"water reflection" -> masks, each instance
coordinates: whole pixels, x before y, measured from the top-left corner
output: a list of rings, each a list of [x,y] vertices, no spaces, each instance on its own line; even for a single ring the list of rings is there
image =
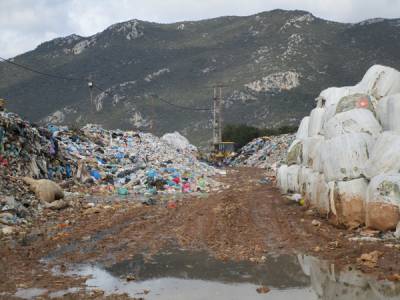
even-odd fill
[[[192,252],[177,250],[161,252],[149,260],[142,255],[136,256],[132,259],[109,266],[90,264],[70,266],[67,275],[76,276],[89,276],[86,282],[88,289],[99,288],[105,291],[105,295],[126,293],[132,297],[163,300],[195,299],[282,299],[329,300],[333,299],[348,300],[400,299],[400,283],[379,280],[364,274],[352,267],[348,267],[339,270],[335,265],[311,256],[303,255],[291,255],[269,256],[264,263],[258,264],[247,262],[220,261],[213,258],[204,252]],[[45,292],[42,290],[36,289],[18,290],[17,295],[22,298],[29,299]],[[256,290],[261,284],[271,289],[267,294],[258,294]],[[53,297],[65,294],[66,290],[47,295]]]
[[[351,266],[345,267],[344,269],[338,270],[334,265],[311,256],[303,255],[298,255],[298,259],[303,271],[310,279],[312,287],[319,299],[328,300],[334,299],[351,300],[400,299],[400,283],[390,282],[385,280],[381,281],[371,276],[362,273]]]

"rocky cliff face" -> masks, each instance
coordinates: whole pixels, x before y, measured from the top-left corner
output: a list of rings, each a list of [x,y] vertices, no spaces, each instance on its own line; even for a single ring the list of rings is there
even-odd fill
[[[189,136],[192,142],[203,143],[211,138],[211,112],[182,110],[166,103],[193,107],[212,108],[212,84],[220,82],[226,83],[224,90],[224,121],[232,123],[237,122],[260,126],[277,126],[285,124],[296,124],[314,105],[314,99],[320,90],[328,86],[352,85],[373,64],[378,63],[400,68],[400,58],[397,53],[400,46],[400,20],[373,19],[356,24],[342,24],[323,20],[303,11],[289,11],[277,10],[246,17],[225,17],[195,22],[184,22],[172,24],[159,24],[134,20],[113,25],[101,32],[89,37],[73,35],[43,43],[34,50],[14,58],[15,62],[33,67],[47,73],[73,78],[78,80],[62,80],[28,72],[5,63],[0,63],[0,96],[8,99],[8,108],[34,121],[47,121],[70,124],[90,122],[100,123],[107,127],[136,128],[162,133],[177,130]],[[102,90],[94,89],[92,103],[87,85],[87,79],[93,80]]]

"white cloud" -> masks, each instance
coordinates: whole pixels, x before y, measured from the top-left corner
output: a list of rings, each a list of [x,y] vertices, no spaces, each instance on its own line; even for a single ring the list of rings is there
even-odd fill
[[[32,49],[42,42],[55,37],[68,35],[74,33],[85,36],[93,34],[103,30],[111,24],[135,18],[143,20],[167,23],[185,20],[196,20],[224,15],[248,15],[277,8],[306,10],[321,18],[343,22],[358,22],[369,18],[380,17],[393,18],[400,17],[400,0],[267,0],[161,0],[62,0],[0,0],[0,56],[10,57]]]

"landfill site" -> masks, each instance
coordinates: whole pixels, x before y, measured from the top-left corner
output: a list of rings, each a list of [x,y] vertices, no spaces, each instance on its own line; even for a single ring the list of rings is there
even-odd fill
[[[208,289],[223,299],[236,299],[235,293],[246,299],[275,295],[271,299],[286,299],[289,295],[303,299],[394,299],[400,297],[400,173],[400,143],[398,115],[400,111],[400,72],[389,67],[376,65],[369,69],[359,83],[354,86],[328,88],[322,91],[316,100],[315,108],[301,121],[297,133],[256,138],[217,166],[200,157],[199,150],[177,131],[159,137],[140,131],[107,130],[98,125],[88,124],[78,130],[54,125],[36,126],[4,108],[0,113],[0,199],[1,267],[0,298],[9,299],[205,299]]]
[[[117,129],[104,123],[81,122],[70,125],[48,117],[37,123],[10,109],[13,99],[0,94],[0,299],[16,299],[203,300],[207,299],[240,300],[244,299],[367,300],[400,299],[400,70],[374,60],[354,85],[320,88],[308,116],[292,117],[296,130],[265,135],[259,134],[239,148],[237,142],[224,139],[224,110],[229,99],[223,97],[224,83],[213,85],[214,96],[207,129],[210,134],[207,146],[191,142],[197,138],[186,130],[157,133],[152,126],[147,130],[139,126]],[[286,91],[303,76],[291,73],[269,77],[248,86],[268,92],[264,84],[282,80],[280,89]],[[74,78],[48,73],[24,64],[0,57],[2,65],[65,82]],[[165,68],[146,77],[146,84],[173,71]],[[100,90],[98,81],[87,80],[92,106],[94,89]],[[135,22],[126,38],[130,41],[141,37]],[[102,97],[111,96],[116,106],[121,99],[109,89],[102,90]],[[308,15],[289,23],[286,27],[312,21]],[[176,110],[188,111],[190,107],[166,102]],[[95,44],[93,39],[80,47],[74,55]],[[292,36],[292,46],[301,42],[300,36]],[[138,84],[132,80],[119,87]],[[268,55],[268,49],[262,48],[261,55]],[[243,103],[255,100],[248,96]],[[177,28],[184,31],[185,23]],[[203,75],[213,71],[206,68]],[[270,94],[278,93],[276,87]]]

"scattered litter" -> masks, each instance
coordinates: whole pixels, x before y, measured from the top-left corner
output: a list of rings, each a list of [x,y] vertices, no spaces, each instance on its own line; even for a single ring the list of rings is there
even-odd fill
[[[262,286],[256,289],[257,293],[261,294],[265,294],[269,292],[270,290],[269,288],[265,286]]]
[[[357,260],[357,262],[368,267],[372,268],[376,267],[378,260],[383,254],[382,252],[376,250],[369,253],[365,253],[360,256]]]

